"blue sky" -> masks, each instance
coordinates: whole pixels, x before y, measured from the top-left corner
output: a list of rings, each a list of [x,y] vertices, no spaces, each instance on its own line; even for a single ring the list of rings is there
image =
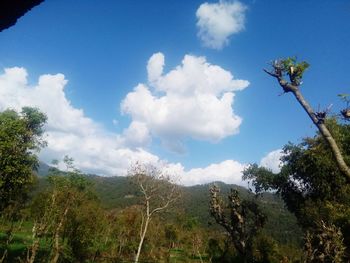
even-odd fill
[[[261,70],[273,59],[295,55],[311,64],[301,89],[304,95],[315,108],[324,108],[333,103],[334,112],[341,107],[337,94],[349,92],[350,80],[348,76],[350,56],[350,2],[345,0],[269,1],[256,0],[248,1],[87,1],[47,0],[19,20],[15,26],[0,33],[0,109],[11,108],[19,109],[25,104],[39,107],[48,114],[47,136],[49,145],[40,155],[43,160],[59,159],[66,154],[74,158],[78,167],[87,172],[95,172],[103,175],[124,174],[130,164],[137,160],[161,163],[180,176],[185,184],[202,183],[217,180],[239,183],[242,168],[246,163],[257,162],[290,141],[297,142],[303,137],[313,135],[315,128],[290,93],[280,96],[281,90],[275,81]],[[279,155],[275,152],[262,162],[273,169]],[[221,98],[228,93],[226,102]],[[143,88],[135,90],[140,83]]]

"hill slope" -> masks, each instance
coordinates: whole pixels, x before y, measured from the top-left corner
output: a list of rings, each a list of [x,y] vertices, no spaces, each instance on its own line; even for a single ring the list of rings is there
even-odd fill
[[[274,194],[270,193],[264,193],[258,200],[261,207],[267,216],[268,220],[264,232],[284,244],[288,243],[296,244],[300,243],[301,230],[297,225],[295,217],[287,211],[281,198]],[[128,178],[119,176],[111,177],[103,177],[95,175],[86,175],[89,181],[91,181],[98,197],[101,201],[102,206],[106,209],[123,209],[129,206],[140,203],[140,193],[138,189],[135,185],[131,184]],[[187,187],[181,186],[182,196],[181,200],[177,203],[176,208],[190,218],[194,218],[204,227],[218,227],[209,212],[209,189],[212,184],[205,184]],[[231,185],[220,182],[215,182],[221,189],[222,199],[227,200],[227,196],[231,188],[236,189],[242,199],[254,198],[254,195],[247,189],[243,187],[235,185]],[[39,168],[39,173],[38,187],[42,189],[47,186],[45,177],[43,177],[48,171],[48,165]]]

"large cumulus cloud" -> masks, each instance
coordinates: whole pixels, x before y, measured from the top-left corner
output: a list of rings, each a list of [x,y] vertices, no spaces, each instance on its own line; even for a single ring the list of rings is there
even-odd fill
[[[147,67],[148,73],[148,84],[138,84],[132,92],[128,93],[121,105],[122,112],[131,116],[132,120],[129,130],[137,123],[143,123],[149,133],[144,132],[144,137],[148,138],[150,134],[161,139],[164,145],[174,151],[181,151],[183,147],[182,143],[185,138],[189,138],[216,142],[228,136],[238,133],[242,118],[235,114],[232,107],[234,100],[235,92],[246,88],[250,83],[246,80],[235,79],[231,72],[225,70],[219,66],[208,63],[205,58],[187,55],[183,59],[181,65],[166,73],[163,72],[164,64],[164,54],[156,53],[149,59]]]

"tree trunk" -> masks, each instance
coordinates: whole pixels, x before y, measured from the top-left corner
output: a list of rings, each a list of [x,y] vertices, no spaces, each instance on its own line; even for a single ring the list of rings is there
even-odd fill
[[[29,258],[28,256],[27,262],[30,263],[34,263],[36,256],[37,251],[39,247],[39,241],[37,238],[33,243],[31,249],[30,248],[31,254]],[[28,252],[29,254],[29,249]]]
[[[139,259],[140,254],[144,240],[148,227],[149,221],[150,221],[150,217],[148,215],[146,218],[145,224],[143,229],[141,229],[141,233],[142,232],[138,248],[137,253],[135,259],[135,261],[133,262],[137,263]]]
[[[60,246],[59,241],[61,228],[63,227],[64,221],[67,214],[69,210],[69,206],[67,206],[56,229],[54,237],[54,249],[53,247],[54,252],[51,260],[50,263],[57,263],[58,259],[59,259],[60,251]]]
[[[315,114],[311,107],[308,103],[303,97],[298,88],[294,90],[292,90],[292,92],[298,101],[316,126],[330,147],[335,159],[337,163],[337,165],[341,172],[346,176],[348,181],[350,181],[350,169],[347,165],[344,160],[341,152],[338,146],[333,137],[323,122],[320,122],[315,115]]]
[[[5,258],[6,259],[8,252],[7,248],[6,248],[1,258],[0,259],[0,263],[4,262]]]

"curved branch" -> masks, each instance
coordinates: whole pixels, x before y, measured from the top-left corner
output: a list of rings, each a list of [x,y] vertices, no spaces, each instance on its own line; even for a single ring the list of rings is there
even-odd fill
[[[293,93],[297,100],[306,112],[310,118],[317,127],[321,134],[328,144],[330,148],[337,163],[337,165],[340,170],[346,177],[349,182],[350,182],[350,169],[346,163],[345,162],[342,154],[340,149],[337,144],[330,132],[324,123],[319,121],[316,116],[312,108],[304,98],[298,88],[297,90],[293,91]]]
[[[284,92],[292,92],[295,97],[299,103],[301,105],[312,121],[316,126],[325,140],[328,144],[331,150],[336,162],[339,169],[343,174],[346,178],[349,183],[350,181],[350,169],[344,160],[343,156],[340,149],[337,144],[330,132],[324,123],[317,118],[315,113],[312,108],[302,95],[299,89],[299,86],[289,83],[285,80],[279,75],[268,71],[264,69],[265,72],[271,76],[275,77],[278,81],[281,87],[283,88]]]

